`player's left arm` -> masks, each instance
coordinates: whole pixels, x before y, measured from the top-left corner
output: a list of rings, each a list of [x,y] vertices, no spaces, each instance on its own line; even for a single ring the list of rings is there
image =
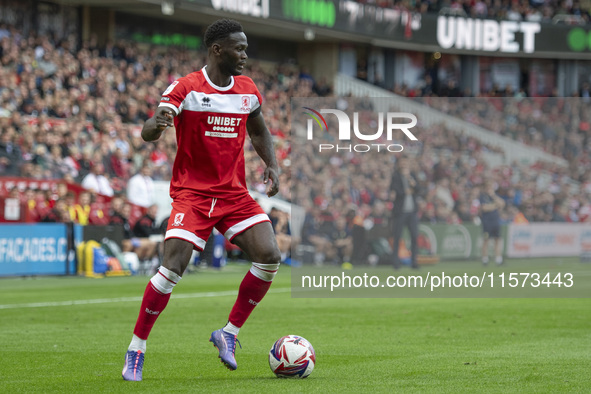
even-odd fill
[[[267,195],[270,197],[274,196],[279,191],[279,170],[276,158],[271,134],[266,125],[261,111],[261,107],[259,107],[249,116],[246,125],[247,130],[251,139],[252,144],[258,154],[267,166],[264,172],[264,183],[267,184],[270,178],[271,184],[267,191]]]

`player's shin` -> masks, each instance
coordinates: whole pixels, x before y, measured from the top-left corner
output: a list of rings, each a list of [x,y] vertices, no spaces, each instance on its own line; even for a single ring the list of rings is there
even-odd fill
[[[157,273],[152,277],[145,290],[138,318],[134,330],[134,336],[130,345],[129,350],[145,352],[145,343],[156,320],[166,306],[170,298],[172,290],[181,278],[180,276],[164,267],[160,267]]]
[[[238,335],[238,330],[245,322],[258,303],[261,301],[269,289],[279,267],[279,263],[275,264],[265,264],[253,263],[251,268],[242,281],[239,290],[238,296],[236,301],[229,316],[229,323],[223,330]]]

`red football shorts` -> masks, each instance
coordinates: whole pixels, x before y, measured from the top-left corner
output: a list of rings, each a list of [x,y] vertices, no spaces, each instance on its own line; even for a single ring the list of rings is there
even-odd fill
[[[176,197],[172,203],[172,211],[168,223],[165,239],[176,238],[191,242],[196,250],[203,250],[210,233],[214,227],[219,231],[229,240],[255,225],[265,221],[270,222],[269,218],[255,200],[248,194],[220,199],[188,193]]]

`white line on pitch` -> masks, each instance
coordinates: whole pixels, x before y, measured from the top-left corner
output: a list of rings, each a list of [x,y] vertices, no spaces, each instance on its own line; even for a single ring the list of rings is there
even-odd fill
[[[49,302],[44,302],[20,304],[10,304],[0,305],[0,310],[5,309],[31,308],[46,307],[70,306],[77,305],[99,304],[121,302],[138,302],[142,300],[142,297],[137,296],[133,297],[106,298],[98,299],[76,300]],[[171,298],[176,299],[203,298],[227,296],[235,296],[239,293],[236,291],[222,291],[220,292],[210,292],[179,294],[173,294]],[[290,291],[292,288],[278,288],[274,289],[269,289],[268,293],[284,293]]]

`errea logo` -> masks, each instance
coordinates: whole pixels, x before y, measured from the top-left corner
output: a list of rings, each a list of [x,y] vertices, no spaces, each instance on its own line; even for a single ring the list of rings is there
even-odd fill
[[[212,100],[208,97],[206,96],[202,98],[202,101],[201,106],[204,107],[211,107],[210,101]]]

